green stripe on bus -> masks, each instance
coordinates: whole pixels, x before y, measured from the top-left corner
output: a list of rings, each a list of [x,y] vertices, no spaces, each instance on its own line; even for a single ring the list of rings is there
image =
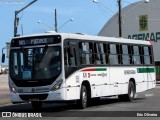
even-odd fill
[[[95,68],[95,71],[107,71],[107,69],[105,68]]]
[[[155,72],[155,69],[153,68],[137,68],[137,73],[151,73]]]

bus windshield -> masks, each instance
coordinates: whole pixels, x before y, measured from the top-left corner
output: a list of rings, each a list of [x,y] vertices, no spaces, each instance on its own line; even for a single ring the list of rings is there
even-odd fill
[[[10,53],[10,72],[11,78],[15,79],[16,80],[42,80],[49,79],[53,78],[57,76],[61,73],[61,47],[59,46],[47,46],[43,47],[25,48],[16,49],[12,49]]]

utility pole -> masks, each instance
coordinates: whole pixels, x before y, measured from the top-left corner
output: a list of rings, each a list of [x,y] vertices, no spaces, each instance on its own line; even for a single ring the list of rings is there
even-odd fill
[[[15,11],[15,15],[14,24],[14,37],[18,36],[17,35],[17,29],[19,22],[18,14],[25,9],[31,5],[38,0],[35,0],[31,2],[27,5],[21,9],[17,11]]]
[[[58,32],[57,25],[57,12],[55,8],[55,32]]]
[[[121,4],[121,0],[118,0],[119,10],[119,17],[118,22],[119,20],[118,24],[119,22],[119,37],[122,37],[122,21],[121,8],[122,8]]]

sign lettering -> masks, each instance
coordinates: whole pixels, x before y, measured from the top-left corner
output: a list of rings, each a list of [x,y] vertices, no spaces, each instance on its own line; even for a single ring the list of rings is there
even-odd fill
[[[141,40],[150,40],[155,42],[160,41],[160,32],[154,32],[156,33],[153,32],[151,33],[144,33],[138,34],[128,35],[128,39],[132,39]]]
[[[47,38],[42,38],[44,39],[33,39],[31,40],[31,44],[35,44],[33,45],[37,44],[41,44],[44,43],[42,44],[47,43]]]

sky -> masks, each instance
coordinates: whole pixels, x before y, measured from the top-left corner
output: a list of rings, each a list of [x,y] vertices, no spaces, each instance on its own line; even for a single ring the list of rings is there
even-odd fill
[[[59,32],[70,33],[83,33],[91,35],[98,35],[99,32],[106,23],[112,16],[118,12],[118,7],[117,0],[96,0],[94,1],[98,1],[98,3],[91,2],[94,0],[36,0],[38,1],[36,2],[18,14],[19,19],[20,18],[18,30],[18,34],[22,34],[22,29],[20,28],[23,28],[23,35],[27,35],[31,34],[42,33],[46,31],[53,31],[54,29],[54,10],[56,9],[57,11],[58,29]],[[13,37],[14,29],[14,11],[19,10],[25,6],[33,0],[0,0],[0,51],[5,47],[6,46],[6,42],[10,42]],[[139,1],[140,0],[122,0],[122,8],[132,3]],[[38,21],[41,21],[46,24],[39,24]],[[69,19],[73,19],[73,21],[67,22]],[[0,52],[0,58],[1,60],[2,53]],[[66,24],[63,26],[61,25]],[[7,62],[4,63],[7,64]]]

